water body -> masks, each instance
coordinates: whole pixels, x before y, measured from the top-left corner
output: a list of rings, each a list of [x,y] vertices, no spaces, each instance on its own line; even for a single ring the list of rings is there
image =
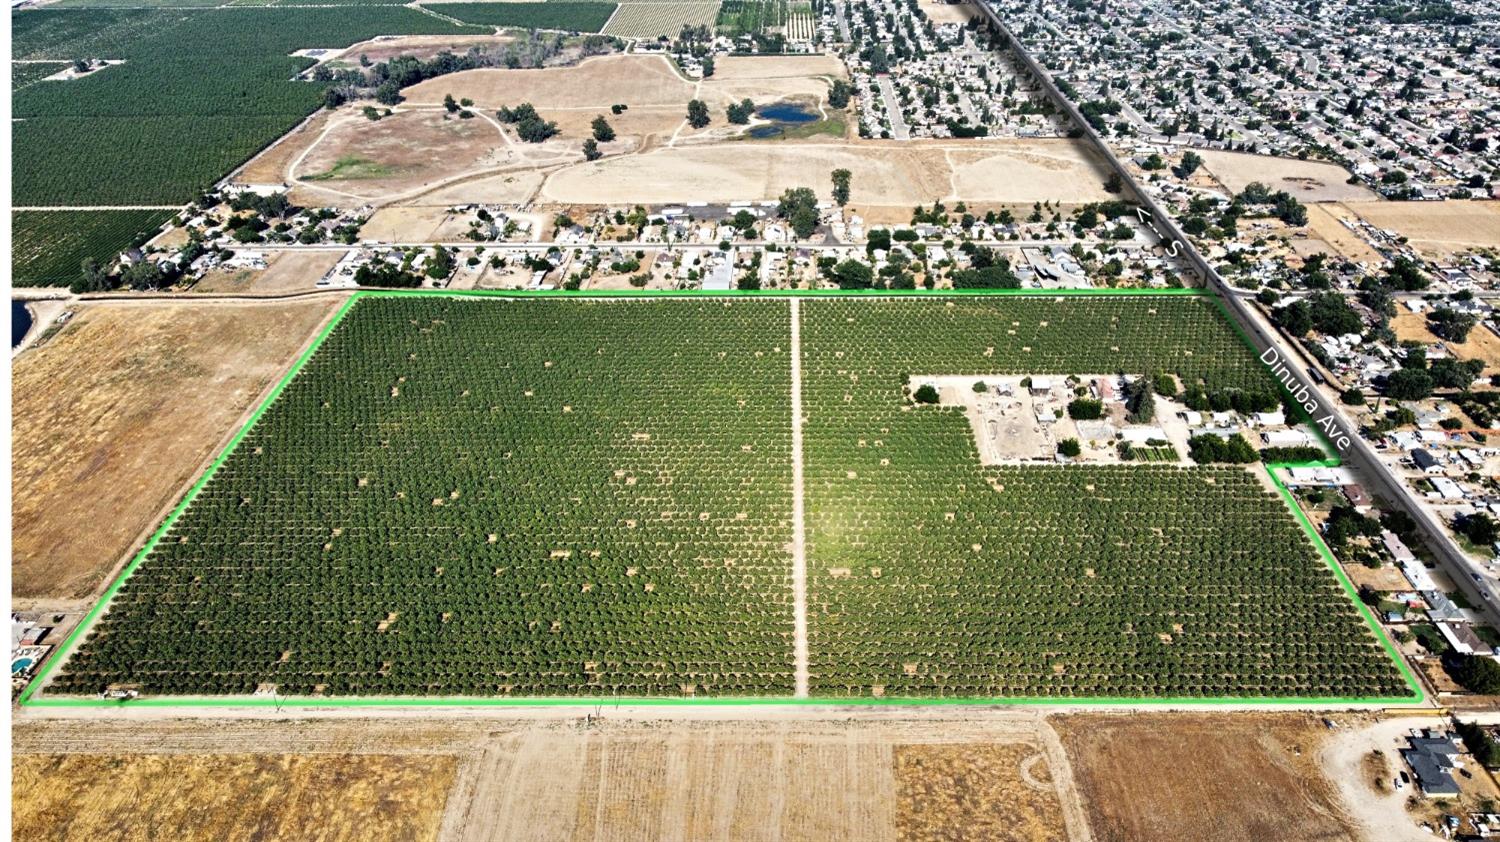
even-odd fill
[[[772,124],[754,126],[748,131],[748,135],[753,138],[762,139],[779,136],[783,134],[784,132],[781,126]]]
[[[820,118],[816,112],[808,110],[807,106],[791,102],[779,102],[760,108],[756,113],[760,118],[770,120],[778,123],[801,124],[815,121]]]
[[[25,337],[33,325],[33,318],[29,309],[23,301],[12,299],[12,347],[15,348]]]

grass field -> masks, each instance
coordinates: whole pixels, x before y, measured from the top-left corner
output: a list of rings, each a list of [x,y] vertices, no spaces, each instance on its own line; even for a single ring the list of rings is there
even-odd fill
[[[244,693],[274,683],[283,694],[785,696],[792,690],[793,641],[790,303],[778,300],[617,302],[367,298],[355,307],[123,587],[55,688],[87,693],[118,681],[148,693]],[[1167,372],[1212,391],[1270,389],[1268,377],[1209,302],[1195,297],[1091,299],[807,300],[800,307],[811,694],[831,697],[1366,696],[1403,694],[1401,678],[1281,502],[1246,469],[1134,466],[981,468],[966,420],[954,411],[905,405],[904,374]]]
[[[124,211],[31,211],[13,212],[12,280],[16,286],[67,286],[79,277],[83,260],[92,258],[107,266],[114,257],[131,246],[140,234],[153,231],[173,217],[172,211],[150,210]]]

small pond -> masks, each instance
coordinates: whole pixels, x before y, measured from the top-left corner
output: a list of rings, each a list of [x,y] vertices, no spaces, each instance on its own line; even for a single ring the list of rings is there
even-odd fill
[[[16,347],[25,337],[29,331],[33,323],[32,313],[23,301],[12,299],[12,348]]]
[[[814,111],[808,110],[807,105],[791,102],[779,102],[759,108],[755,114],[760,118],[780,123],[799,124],[816,121],[820,116]]]

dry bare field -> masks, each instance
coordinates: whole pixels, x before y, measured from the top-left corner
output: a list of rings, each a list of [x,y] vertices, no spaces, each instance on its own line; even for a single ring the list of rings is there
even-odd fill
[[[15,358],[13,371],[13,595],[19,602],[81,598],[94,591],[226,438],[233,425],[288,366],[338,302],[327,298],[292,304],[187,304],[151,302],[83,305],[70,323],[48,342]]]
[[[485,118],[460,119],[441,109],[401,111],[373,122],[353,113],[333,122],[299,162],[292,163],[290,175],[303,182],[302,186],[363,199],[378,200],[440,183],[463,173],[499,167],[507,162],[506,145],[496,125]]]
[[[501,47],[516,40],[511,36],[489,34],[485,35],[426,35],[384,36],[355,44],[342,51],[334,61],[346,63],[357,63],[362,56],[372,63],[379,63],[397,57],[413,57],[425,60],[445,51],[461,54],[475,47],[486,49]]]
[[[1329,732],[1310,714],[1148,714],[1072,714],[1049,719],[1066,748],[1095,839],[1101,842],[1173,842],[1185,839],[1288,840],[1353,841],[1360,838],[1319,766],[1319,751]]]
[[[1379,196],[1363,186],[1346,184],[1350,173],[1338,165],[1324,162],[1300,160],[1221,150],[1197,150],[1205,162],[1204,166],[1227,188],[1237,193],[1253,182],[1265,183],[1273,190],[1284,190],[1305,203],[1324,201],[1376,201]]]
[[[342,116],[345,112],[337,112],[319,109],[310,118],[249,161],[233,179],[236,184],[286,184],[291,178],[289,171],[291,164],[303,151],[313,144],[336,115]]]
[[[694,84],[678,74],[664,57],[657,55],[611,55],[591,58],[572,66],[537,69],[478,69],[442,76],[413,85],[403,91],[410,105],[440,104],[447,93],[458,99],[469,97],[480,107],[488,110],[530,102],[545,116],[546,109],[607,108],[613,104],[625,104],[632,108],[656,105],[683,106],[693,97]]]
[[[1452,200],[1436,202],[1385,202],[1354,205],[1348,208],[1372,224],[1404,236],[1419,250],[1440,257],[1470,247],[1500,248],[1500,201]]]
[[[330,757],[351,764],[344,779],[356,794],[345,822],[368,803],[358,795],[381,781],[393,781],[391,802],[402,799],[398,769],[429,769],[422,808],[442,809],[440,838],[448,840],[814,840],[977,839],[1018,842],[1069,838],[1062,803],[1076,803],[1069,777],[1054,781],[1052,760],[1062,752],[1041,720],[1030,713],[900,718],[829,719],[787,711],[787,717],[752,720],[717,718],[650,719],[553,717],[498,719],[481,716],[291,720],[270,716],[254,719],[30,719],[17,724],[12,743],[21,763],[54,768],[67,756],[90,775],[80,782],[87,803],[99,815],[131,809],[101,792],[125,778],[91,755],[170,755],[149,760],[161,780],[174,782],[180,804],[215,804],[230,784],[245,792],[265,792],[268,784],[250,773]],[[338,789],[315,786],[308,770],[294,789],[304,816],[329,804],[316,794]],[[219,779],[168,774],[172,768],[206,768],[231,754],[245,771],[226,770]],[[373,823],[366,838],[423,838],[383,832]],[[174,805],[165,805],[164,819],[177,820]]]
[[[19,755],[13,758],[12,818],[14,838],[33,840],[202,840],[216,842],[265,839],[342,840],[435,840],[458,763],[451,757],[355,755],[306,755],[234,754],[230,755]]]
[[[1083,148],[1068,140],[1008,140],[919,143],[807,143],[789,142],[664,148],[634,156],[610,158],[560,169],[542,186],[541,197],[562,204],[670,203],[684,201],[715,202],[774,199],[790,186],[809,186],[827,198],[830,172],[839,167],[852,171],[852,201],[859,205],[909,206],[960,197],[974,204],[1058,200],[1068,204],[1106,200],[1102,170]]]
[[[1322,241],[1346,259],[1372,266],[1380,265],[1384,259],[1381,254],[1342,223],[1341,219],[1355,220],[1355,214],[1346,207],[1337,203],[1307,204],[1308,226],[1311,236]]]
[[[330,270],[343,255],[343,251],[283,251],[267,254],[267,269],[255,271],[242,269],[238,270],[217,267],[206,273],[192,288],[193,293],[227,293],[273,295],[316,289],[316,282]]]
[[[1481,359],[1485,365],[1484,376],[1500,373],[1500,337],[1482,325],[1475,326],[1464,343],[1458,344],[1443,340],[1430,332],[1427,327],[1425,314],[1413,313],[1398,305],[1397,314],[1391,321],[1391,326],[1400,341],[1412,340],[1428,344],[1443,343],[1460,359]]]

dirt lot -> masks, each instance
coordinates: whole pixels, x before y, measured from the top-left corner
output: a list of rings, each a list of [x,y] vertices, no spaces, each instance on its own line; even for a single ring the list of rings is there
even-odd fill
[[[1388,202],[1355,205],[1350,208],[1370,223],[1408,238],[1409,242],[1420,251],[1439,257],[1470,247],[1500,248],[1500,201],[1458,201],[1434,202]]]
[[[910,206],[959,197],[971,202],[1100,201],[1108,198],[1098,164],[1083,148],[1068,140],[991,140],[920,143],[754,143],[680,147],[566,167],[550,176],[542,188],[542,197],[553,202],[584,204],[715,202],[774,199],[789,186],[810,186],[827,198],[829,171],[843,167],[852,171],[852,201],[860,205]]]
[[[969,2],[945,2],[945,0],[920,0],[919,7],[927,16],[930,20],[937,24],[953,22],[963,24],[981,13]]]
[[[1411,340],[1430,344],[1442,342],[1460,359],[1482,359],[1485,365],[1484,375],[1500,373],[1500,337],[1483,325],[1478,325],[1471,330],[1466,341],[1459,345],[1440,339],[1427,330],[1425,313],[1413,313],[1398,304],[1397,314],[1390,322],[1398,340]]]
[[[1411,585],[1399,568],[1388,564],[1377,569],[1373,569],[1361,564],[1346,564],[1343,568],[1356,589],[1367,587],[1377,591],[1396,591],[1411,590]]]
[[[1325,243],[1345,259],[1370,266],[1379,266],[1384,260],[1383,256],[1360,237],[1341,223],[1341,219],[1355,219],[1355,214],[1343,205],[1335,203],[1307,204],[1309,232],[1311,236]]]
[[[333,250],[325,251],[276,252],[267,256],[267,269],[258,271],[216,268],[208,272],[191,290],[196,293],[243,293],[272,295],[316,289],[316,282],[328,273],[343,255],[342,251]]]
[[[1252,182],[1259,181],[1274,190],[1284,190],[1305,203],[1323,201],[1377,201],[1379,196],[1363,186],[1346,184],[1350,174],[1338,165],[1324,162],[1308,161],[1220,150],[1197,150],[1205,162],[1204,166],[1229,190],[1239,192]]]
[[[180,490],[224,440],[236,420],[288,366],[337,304],[337,299],[323,298],[295,304],[200,305],[169,303],[85,305],[61,333],[16,358],[13,371],[13,596],[21,603],[44,599],[76,599],[88,595],[159,519]]]
[[[313,753],[304,763],[328,753],[339,761],[384,764],[345,771],[357,806],[379,780],[405,781],[398,769],[429,769],[421,826],[432,826],[426,809],[442,810],[440,838],[451,840],[690,840],[857,839],[866,842],[899,839],[1053,840],[1067,838],[1062,802],[1075,803],[1069,775],[1054,782],[1052,770],[1067,768],[1051,732],[1030,712],[944,720],[892,718],[851,720],[803,717],[789,710],[786,717],[742,721],[705,714],[705,719],[639,720],[612,717],[587,723],[580,718],[494,719],[483,717],[291,720],[150,719],[38,720],[17,723],[13,747],[27,764],[58,764],[51,756],[94,753],[174,755],[179,763],[209,765],[203,755],[260,754],[247,770],[290,763],[282,755]],[[215,803],[222,790],[265,791],[267,784],[244,773],[222,772],[228,783],[179,776],[156,764],[163,787],[176,786],[177,805],[166,806],[157,820],[158,838],[193,838],[192,833],[173,833],[179,810]],[[110,809],[107,790],[133,792],[106,760],[78,759],[95,766],[86,786],[47,787],[46,806],[79,788],[98,814]],[[382,820],[418,823],[394,785]],[[372,822],[367,838],[424,838]],[[311,771],[304,773],[297,793],[341,792],[340,787],[316,785]],[[281,800],[278,789],[242,809]],[[296,803],[300,815],[311,816],[320,805]],[[263,838],[282,838],[273,827]],[[226,831],[231,820],[214,817]],[[154,805],[154,793],[138,800]]]
[[[901,840],[1034,840],[1038,842],[1059,842],[1067,838],[1055,787],[1050,778],[1045,755],[1028,745],[905,745],[896,747],[895,756],[898,783],[897,834]]]
[[[1077,715],[1051,718],[1065,746],[1089,814],[1094,837],[1101,842],[1144,842],[1192,839],[1356,840],[1360,837],[1341,807],[1333,788],[1318,768],[1319,750],[1328,733],[1317,719],[1306,714],[1238,714],[1227,715]]]
[[[457,764],[454,757],[240,755],[17,755],[12,762],[13,835],[27,840],[240,840],[296,838],[326,840],[435,840]]]

